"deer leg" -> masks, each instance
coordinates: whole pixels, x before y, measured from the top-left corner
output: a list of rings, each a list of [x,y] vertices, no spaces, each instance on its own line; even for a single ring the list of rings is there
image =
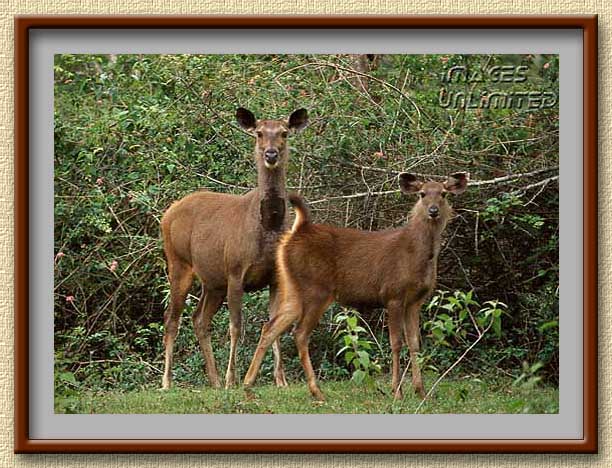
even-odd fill
[[[402,304],[398,301],[394,301],[387,304],[388,314],[388,325],[391,349],[392,351],[392,390],[395,399],[401,399],[402,395],[400,377],[400,352],[403,345],[402,340],[401,332],[402,324]]]
[[[218,375],[214,356],[211,343],[211,324],[213,318],[223,301],[224,297],[224,292],[216,291],[208,291],[202,285],[202,292],[198,306],[192,317],[194,330],[199,342],[204,360],[206,373],[212,387],[217,388],[221,387]]]
[[[276,338],[272,345],[274,356],[274,376],[275,382],[278,387],[286,387],[288,384],[285,376],[281,353],[280,338]],[[278,295],[278,291],[276,285],[270,285],[270,318],[274,317],[277,312],[278,302],[279,302]]]
[[[227,370],[225,373],[225,388],[233,387],[236,383],[236,349],[238,345],[242,323],[242,297],[244,293],[240,279],[230,277],[227,286],[227,306],[229,310],[230,318],[230,351],[229,360],[227,364]]]
[[[225,380],[225,389],[229,388],[235,385],[236,381],[236,375],[235,366],[237,345],[241,332],[241,316],[242,298],[244,294],[242,284],[240,279],[230,277],[228,280],[227,299],[229,312],[230,350],[229,357]]]
[[[309,339],[313,330],[319,322],[321,317],[329,305],[332,301],[332,297],[321,296],[317,298],[310,298],[304,303],[307,304],[305,312],[294,333],[296,343],[301,363],[305,373],[309,389],[312,395],[316,400],[323,401],[324,396],[317,384],[314,369],[313,369],[309,353]]]
[[[407,313],[404,319],[404,339],[409,349],[411,362],[412,374],[412,385],[415,392],[422,398],[424,398],[426,394],[424,388],[420,368],[418,361],[418,354],[420,350],[420,316],[421,302],[410,305],[407,309]]]
[[[181,262],[176,261],[172,263],[169,261],[170,302],[168,307],[164,314],[164,333],[163,342],[165,350],[165,357],[164,372],[162,382],[162,389],[168,389],[172,386],[172,381],[173,349],[180,325],[180,320],[186,297],[193,280],[193,274],[190,266]]]
[[[280,303],[278,307],[277,312],[263,327],[259,342],[244,380],[244,386],[247,388],[252,386],[255,381],[265,353],[270,345],[294,322],[298,319],[301,314],[301,306],[295,301],[291,301],[286,303]]]

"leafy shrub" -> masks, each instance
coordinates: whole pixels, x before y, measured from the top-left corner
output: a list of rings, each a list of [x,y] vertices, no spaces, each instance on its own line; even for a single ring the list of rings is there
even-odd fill
[[[374,379],[376,374],[380,373],[381,367],[372,354],[372,346],[373,342],[364,336],[367,332],[365,328],[359,325],[358,322],[361,318],[358,312],[350,309],[346,309],[334,317],[334,321],[340,325],[333,337],[339,340],[342,346],[336,355],[342,355],[346,364],[352,372],[352,380],[358,384],[364,383],[370,385],[374,385]]]
[[[475,299],[472,292],[455,291],[451,294],[447,291],[439,290],[424,307],[429,318],[423,323],[422,328],[432,340],[431,351],[425,354],[424,359],[428,366],[438,372],[442,370],[429,363],[433,361],[443,362],[445,367],[449,367],[469,348],[478,340],[485,336],[487,330],[492,329],[496,341],[502,338],[502,314],[508,314],[505,310],[507,305],[497,300],[485,301],[482,306]],[[463,363],[464,367],[470,367],[468,358],[468,363]]]
[[[252,140],[233,123],[235,108],[246,105],[260,117],[282,117],[298,107],[307,107],[312,120],[308,128],[292,140],[287,186],[304,194],[311,205],[315,221],[372,230],[402,225],[414,200],[387,191],[396,190],[396,172],[409,169],[424,174],[440,175],[467,169],[474,180],[492,180],[499,176],[544,171],[530,177],[474,187],[453,204],[458,217],[451,223],[439,259],[439,285],[443,290],[473,291],[473,299],[495,297],[510,307],[497,336],[485,339],[464,370],[516,372],[524,361],[545,363],[538,373],[554,383],[558,378],[558,185],[555,181],[527,190],[526,185],[553,174],[558,164],[558,107],[533,112],[525,109],[448,109],[438,104],[442,76],[450,66],[465,65],[471,69],[508,63],[528,66],[527,82],[506,84],[506,91],[558,91],[558,56],[386,55],[372,74],[367,93],[354,84],[352,57],[345,55],[55,55],[54,163],[55,187],[54,211],[56,384],[58,392],[121,387],[158,386],[163,359],[161,347],[162,320],[168,288],[159,232],[160,216],[173,201],[200,188],[244,195],[256,182]],[[201,356],[189,317],[199,294],[196,280],[176,347],[175,382],[187,385],[204,385]],[[312,336],[312,360],[322,379],[343,378],[355,369],[337,356],[336,323],[327,316]],[[442,368],[454,359],[450,347],[436,341],[438,334],[450,343],[460,339],[465,326],[457,311],[428,325],[424,351],[430,366]],[[238,371],[243,376],[267,316],[267,292],[245,295],[243,337],[239,346]],[[221,370],[228,354],[227,310],[223,306],[213,322],[213,344]],[[377,358],[383,372],[389,368],[388,340],[384,313],[366,318],[383,351]],[[302,374],[291,336],[282,339],[286,368],[291,379]],[[273,363],[269,352],[261,368],[262,381],[270,381]],[[451,90],[469,90],[471,83],[454,83]]]

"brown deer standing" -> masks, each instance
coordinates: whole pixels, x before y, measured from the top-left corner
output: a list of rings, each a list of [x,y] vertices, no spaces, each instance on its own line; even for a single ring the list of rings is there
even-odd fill
[[[357,308],[370,307],[385,307],[388,312],[388,322],[392,355],[392,388],[395,398],[401,398],[399,356],[404,341],[409,348],[412,367],[412,383],[415,391],[423,398],[425,393],[417,357],[420,345],[419,316],[421,306],[435,286],[438,257],[442,233],[453,212],[446,199],[447,193],[461,194],[466,188],[468,179],[467,173],[454,173],[444,182],[422,182],[414,174],[402,173],[399,178],[401,190],[405,193],[419,193],[420,197],[411,212],[408,224],[402,228],[371,232],[311,223],[304,201],[298,196],[291,195],[290,200],[296,211],[296,218],[292,228],[281,240],[277,253],[277,276],[279,291],[278,309],[272,312],[270,321],[264,325],[259,343],[244,381],[247,388],[253,384],[265,352],[272,342],[293,323],[297,322],[294,335],[301,362],[306,375],[310,391],[315,398],[322,400],[323,395],[317,385],[308,350],[310,334],[327,308],[334,300],[340,304]]]
[[[278,240],[286,228],[288,212],[286,208],[286,173],[288,161],[287,137],[290,131],[300,130],[306,126],[308,118],[306,110],[300,109],[292,113],[288,120],[257,120],[252,112],[240,107],[235,115],[241,127],[256,137],[255,153],[258,175],[258,187],[243,196],[203,191],[191,194],[176,202],[165,212],[161,222],[161,228],[171,290],[170,304],[164,315],[164,328],[165,366],[162,384],[164,389],[170,388],[174,345],[186,296],[191,286],[194,273],[200,278],[202,285],[200,300],[192,317],[194,329],[202,351],[209,380],[213,387],[219,387],[220,383],[211,344],[211,320],[226,297],[230,314],[230,353],[225,382],[226,388],[235,384],[236,347],[241,328],[241,309],[243,293],[270,286],[270,303],[271,311],[276,299],[276,288],[274,284],[274,258]],[[275,340],[274,347],[275,366],[274,373],[277,385],[286,385],[280,354],[279,343]]]

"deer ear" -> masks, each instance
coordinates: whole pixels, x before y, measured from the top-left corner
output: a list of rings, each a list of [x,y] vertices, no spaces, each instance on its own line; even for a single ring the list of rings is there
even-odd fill
[[[458,195],[462,193],[466,190],[469,179],[469,173],[465,172],[460,172],[449,175],[447,180],[444,184],[445,189],[453,194]]]
[[[414,193],[418,192],[421,188],[423,183],[416,175],[409,173],[404,172],[399,174],[399,185],[402,192],[407,194]]]
[[[245,130],[249,131],[255,129],[256,125],[256,118],[252,112],[244,108],[241,107],[236,110],[236,118],[240,126]]]
[[[306,110],[302,108],[293,112],[290,116],[288,122],[288,127],[293,130],[297,131],[301,130],[307,126],[308,122],[308,114]]]

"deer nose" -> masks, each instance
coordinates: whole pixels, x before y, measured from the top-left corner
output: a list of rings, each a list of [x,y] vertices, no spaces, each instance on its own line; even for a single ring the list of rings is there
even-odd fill
[[[436,206],[431,206],[430,208],[429,206],[428,212],[430,216],[430,217],[435,218],[439,215],[439,208]]]
[[[264,157],[266,162],[270,164],[275,164],[278,160],[279,153],[278,150],[274,149],[267,149],[264,153]]]

